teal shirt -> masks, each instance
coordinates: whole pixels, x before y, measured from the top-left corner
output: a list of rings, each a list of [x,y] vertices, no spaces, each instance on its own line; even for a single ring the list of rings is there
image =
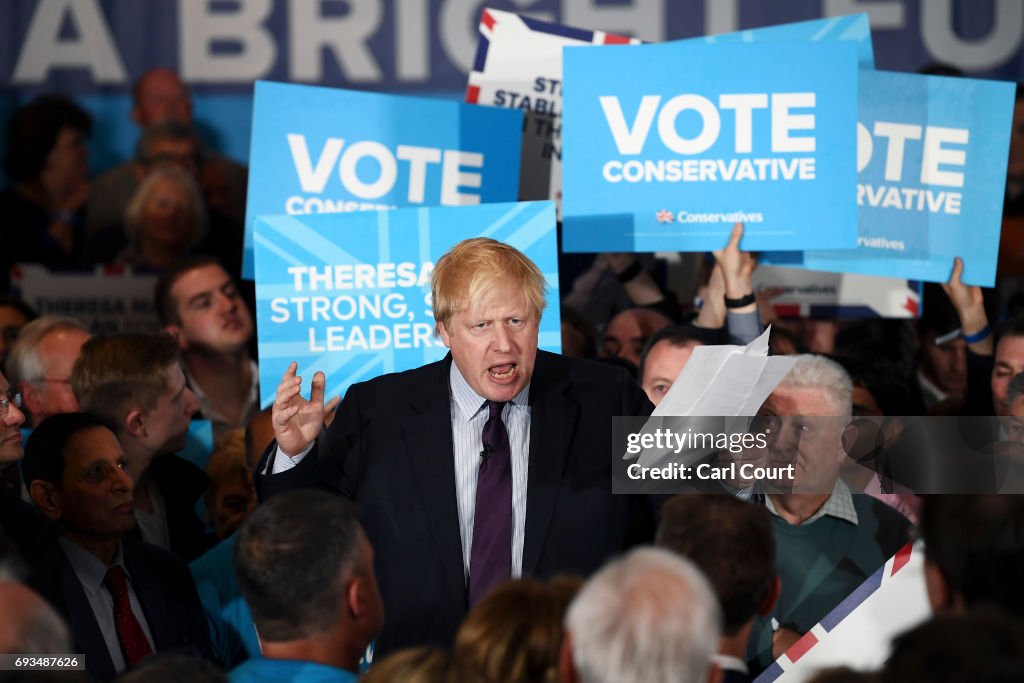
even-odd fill
[[[776,542],[776,569],[782,585],[779,601],[771,614],[755,620],[748,652],[754,659],[754,670],[762,670],[772,662],[771,648],[772,636],[771,619],[800,633],[806,633],[859,586],[911,539],[911,525],[903,516],[892,508],[864,494],[851,494],[858,523],[828,515],[798,526],[791,525],[780,517],[772,515],[773,530]]]
[[[233,568],[233,552],[237,534],[232,534],[189,565],[211,631],[211,645],[215,660],[225,668],[230,668],[251,657],[257,657],[260,653],[259,642],[250,611],[241,593]]]
[[[358,680],[356,674],[345,670],[305,661],[269,659],[260,656],[246,661],[231,671],[228,675],[230,683],[282,683],[286,681],[294,683],[354,683]]]

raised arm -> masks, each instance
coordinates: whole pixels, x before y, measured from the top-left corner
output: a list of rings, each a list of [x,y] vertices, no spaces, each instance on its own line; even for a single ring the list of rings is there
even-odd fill
[[[993,338],[985,310],[981,287],[965,285],[962,281],[964,266],[961,258],[956,257],[950,279],[943,288],[957,312],[960,320],[961,332],[971,352],[981,356],[992,356],[994,352]]]

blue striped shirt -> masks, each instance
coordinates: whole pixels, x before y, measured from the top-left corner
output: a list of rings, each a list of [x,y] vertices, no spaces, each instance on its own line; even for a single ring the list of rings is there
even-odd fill
[[[488,418],[486,399],[475,392],[452,362],[450,373],[450,397],[457,499],[465,576],[468,580],[472,544],[478,471],[481,461],[483,427]],[[524,546],[530,434],[529,384],[504,407],[502,418],[509,436],[512,476],[512,578],[519,578],[522,574],[522,559]]]

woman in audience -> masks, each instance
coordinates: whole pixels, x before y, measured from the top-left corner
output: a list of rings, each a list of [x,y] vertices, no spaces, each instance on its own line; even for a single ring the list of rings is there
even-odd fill
[[[361,683],[453,683],[458,680],[452,673],[452,656],[446,651],[424,646],[397,651],[374,664],[361,679]]]
[[[546,584],[529,578],[507,582],[477,604],[467,616],[456,635],[454,653],[458,681],[469,683],[556,683],[559,654],[564,636],[563,623],[569,605],[583,582],[574,577],[556,577]]]
[[[125,228],[130,244],[117,256],[117,262],[147,271],[163,271],[190,253],[206,234],[207,222],[201,194],[194,180],[184,170],[171,166],[162,166],[152,171],[141,184],[125,210]]]
[[[247,463],[245,437],[243,430],[234,430],[223,435],[215,441],[213,451],[205,469],[211,481],[204,499],[207,513],[207,520],[218,539],[224,539],[235,531],[256,505],[256,495],[253,483],[252,473]]]
[[[44,95],[18,109],[7,124],[3,167],[12,184],[0,193],[0,275],[0,292],[7,291],[9,266],[19,262],[40,263],[52,268],[65,268],[77,265],[80,257],[80,230],[83,208],[89,192],[87,181],[88,154],[85,139],[91,131],[92,121],[89,115],[69,99],[58,95]]]

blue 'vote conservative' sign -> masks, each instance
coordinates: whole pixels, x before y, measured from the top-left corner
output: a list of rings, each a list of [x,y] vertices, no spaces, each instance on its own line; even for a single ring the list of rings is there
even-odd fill
[[[850,251],[812,251],[801,254],[765,254],[765,261],[781,265],[796,265],[815,270],[879,275],[938,282],[948,281],[955,256],[964,258],[964,282],[981,286],[994,286],[1015,86],[1011,83],[863,70],[861,74],[858,134],[858,183],[859,225],[857,249]]]
[[[252,278],[252,222],[256,216],[272,214],[302,215],[380,209],[400,206],[461,205],[513,201],[517,198],[522,116],[520,111],[470,106],[458,102],[264,82],[256,82],[242,275]]]
[[[563,246],[566,251],[704,251],[722,247],[734,222],[746,223],[744,249],[853,248],[856,244],[856,138],[858,42],[823,41],[710,44],[700,41],[635,46],[575,47],[565,48]],[[827,214],[831,220],[825,231],[819,219]]]

